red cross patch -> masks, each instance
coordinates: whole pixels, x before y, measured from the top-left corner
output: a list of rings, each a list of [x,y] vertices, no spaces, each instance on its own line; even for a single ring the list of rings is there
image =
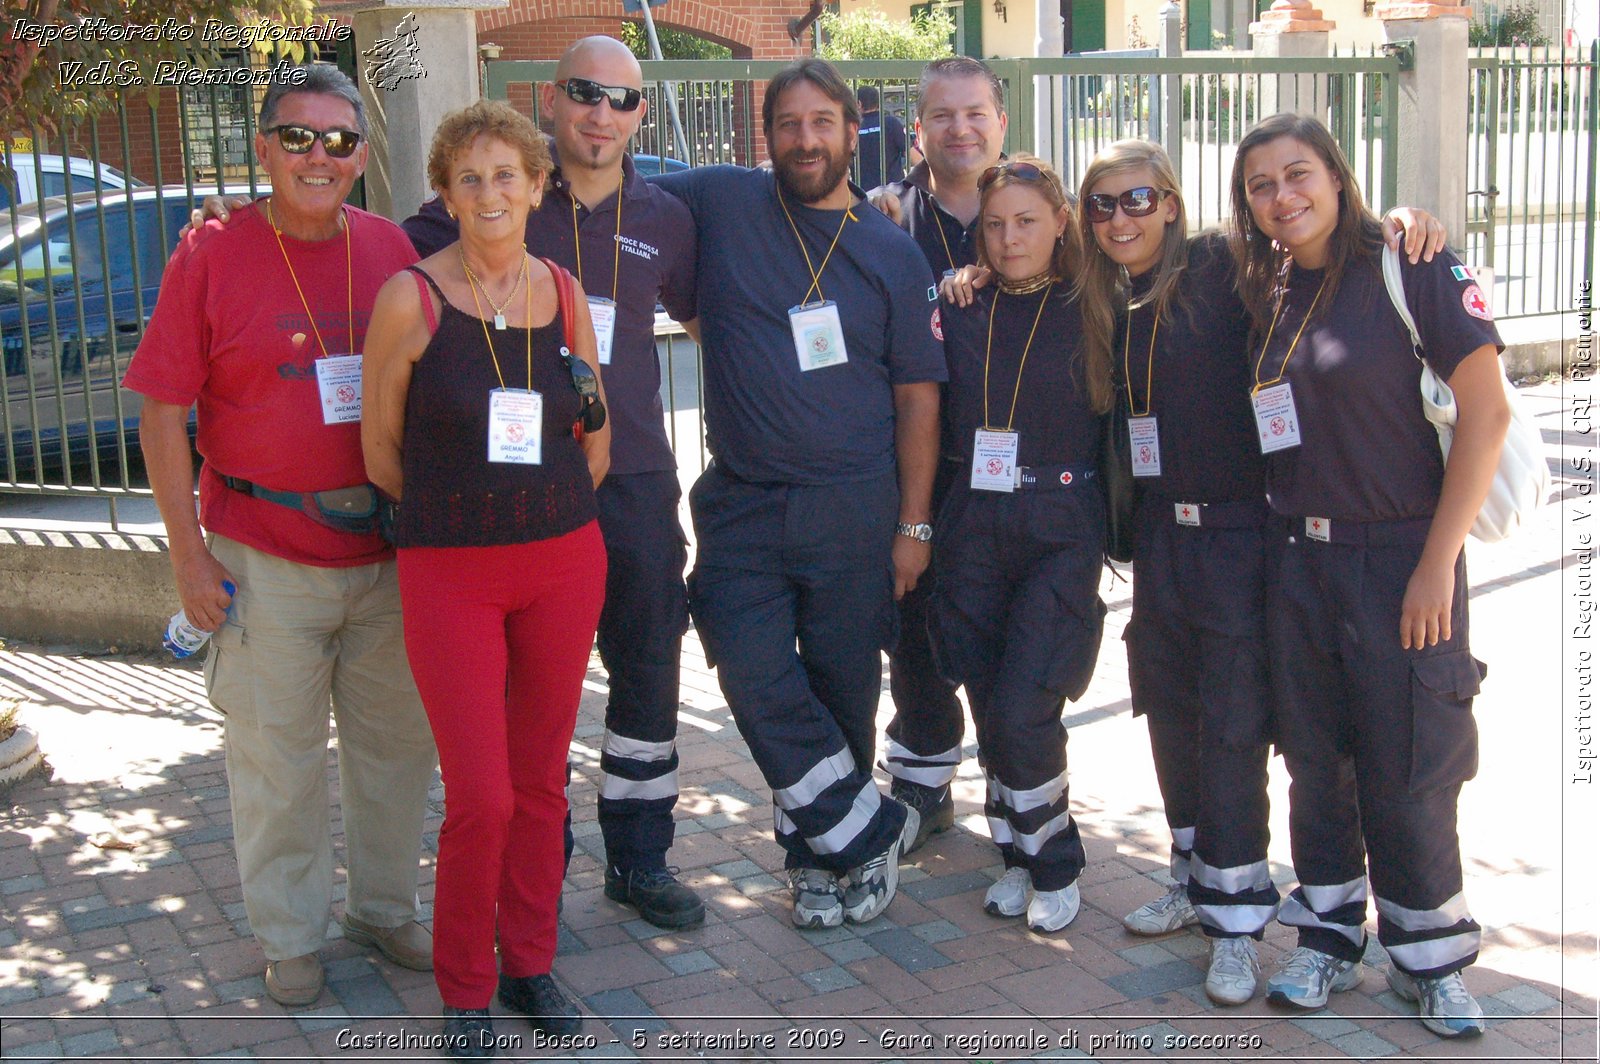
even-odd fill
[[[1063,485],[1070,485],[1073,480],[1073,474],[1069,471],[1063,471],[1059,477],[1060,483]]]
[[[944,337],[940,312],[940,308],[936,307],[931,314],[930,326],[931,331],[937,340],[943,341]]]
[[[1491,309],[1483,292],[1476,283],[1470,285],[1463,291],[1462,300],[1464,308],[1469,315],[1487,321],[1493,321]]]

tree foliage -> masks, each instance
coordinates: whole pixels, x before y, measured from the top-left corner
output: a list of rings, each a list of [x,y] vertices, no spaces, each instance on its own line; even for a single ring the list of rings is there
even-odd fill
[[[942,10],[919,13],[910,20],[893,19],[877,8],[862,8],[843,14],[831,12],[823,14],[817,23],[823,40],[816,54],[831,61],[874,59],[927,61],[953,55],[952,40],[955,30],[954,20]]]
[[[730,48],[686,31],[658,24],[656,28],[663,59],[702,60],[731,59],[733,54]],[[640,60],[651,59],[647,33],[642,22],[626,21],[621,24],[619,37]]]
[[[247,37],[282,36],[254,30],[310,26],[319,22],[314,0],[255,0],[252,11],[225,0],[8,0],[0,10],[0,133],[35,125],[54,130],[64,117],[68,122],[112,107],[118,98],[117,88],[156,90],[159,65],[164,62],[197,67],[223,66],[224,56],[246,43],[233,27],[252,28]],[[264,39],[248,41],[253,51],[300,62],[316,44]],[[73,84],[72,71],[95,70],[102,62],[109,63],[108,75],[116,80],[111,85]],[[70,28],[80,39],[40,41],[39,27],[48,31],[55,27]],[[207,40],[207,26],[225,28]],[[32,32],[19,32],[25,20]],[[137,27],[140,32],[128,34],[126,27]]]
[[[1483,9],[1479,19],[1475,19],[1469,26],[1469,45],[1481,47],[1547,45],[1552,42],[1541,26],[1538,7],[1534,3],[1513,1],[1496,11],[1492,5]]]

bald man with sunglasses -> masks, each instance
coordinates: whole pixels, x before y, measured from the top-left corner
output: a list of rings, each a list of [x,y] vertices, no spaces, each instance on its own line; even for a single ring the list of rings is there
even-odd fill
[[[686,540],[678,518],[680,486],[665,423],[653,318],[657,300],[680,322],[696,317],[694,221],[683,202],[643,181],[626,149],[647,111],[638,60],[613,37],[579,39],[561,56],[554,81],[540,86],[540,111],[553,130],[555,166],[548,193],[527,220],[528,247],[571,270],[588,294],[612,424],[611,468],[596,493],[610,567],[596,643],[610,679],[597,810],[605,848],[605,894],[656,926],[675,930],[704,922],[704,904],[667,866],[678,794],[676,742],[681,641],[688,622],[684,581]],[[426,255],[455,239],[455,225],[436,198],[403,224],[420,254]]]
[[[343,203],[366,164],[365,119],[358,91],[336,68],[316,63],[298,84],[275,81],[263,101],[255,150],[273,185],[271,196],[186,233],[172,256],[152,319],[128,369],[124,385],[144,395],[140,442],[166,530],[179,597],[191,623],[214,634],[204,676],[209,699],[224,716],[227,770],[236,850],[247,919],[267,961],[267,993],[282,1005],[312,1005],[323,991],[324,971],[316,954],[326,938],[335,875],[326,774],[329,705],[338,724],[340,792],[347,874],[344,933],[408,969],[432,969],[432,933],[418,922],[417,884],[426,800],[437,756],[404,653],[395,556],[378,532],[376,496],[366,477],[360,440],[360,356],[372,303],[384,280],[417,259],[403,232],[391,222]],[[186,421],[196,406],[202,467],[198,517]]]

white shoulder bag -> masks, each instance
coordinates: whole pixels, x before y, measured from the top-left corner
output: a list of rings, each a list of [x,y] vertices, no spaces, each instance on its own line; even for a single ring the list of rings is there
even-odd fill
[[[1511,418],[1493,482],[1470,533],[1482,542],[1504,541],[1532,518],[1549,496],[1551,480],[1539,431],[1507,377],[1502,364],[1500,374]],[[1421,340],[1404,294],[1399,254],[1386,245],[1382,253],[1382,273],[1391,302],[1410,333],[1416,357],[1422,362],[1420,389],[1424,415],[1436,430],[1444,459],[1448,462],[1457,416],[1456,399],[1447,384],[1435,374],[1425,359]]]

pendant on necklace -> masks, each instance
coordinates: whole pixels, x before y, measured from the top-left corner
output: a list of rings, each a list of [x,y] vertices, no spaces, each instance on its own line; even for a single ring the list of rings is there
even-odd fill
[[[496,313],[494,319],[494,325],[496,330],[502,331],[506,330],[507,326],[506,318],[503,313]]]

